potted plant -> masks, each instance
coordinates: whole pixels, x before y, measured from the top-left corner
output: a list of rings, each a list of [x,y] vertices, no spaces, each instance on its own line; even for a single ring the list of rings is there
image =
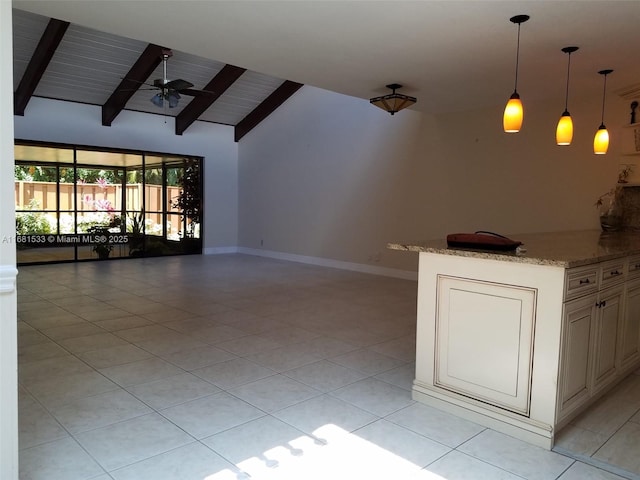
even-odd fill
[[[201,222],[202,194],[200,162],[196,160],[186,160],[184,169],[179,179],[179,183],[181,187],[180,192],[173,203],[173,207],[181,210],[184,219],[183,224],[182,242],[185,246],[185,253],[199,253],[201,246],[201,242],[199,236],[199,230]]]
[[[113,246],[107,243],[109,233],[109,227],[100,225],[89,227],[88,232],[94,236],[95,242],[93,246],[92,250],[98,255],[99,259],[107,259],[109,256],[113,248]]]
[[[615,231],[622,228],[623,218],[622,200],[623,192],[623,187],[618,184],[610,190],[599,197],[595,204],[599,211],[601,227],[603,231]]]

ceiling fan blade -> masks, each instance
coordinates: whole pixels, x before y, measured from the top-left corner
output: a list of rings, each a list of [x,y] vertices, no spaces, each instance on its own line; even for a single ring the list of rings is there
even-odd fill
[[[165,88],[178,91],[181,91],[185,89],[188,89],[194,86],[192,83],[182,79],[177,79],[166,82],[164,85]]]
[[[214,92],[202,90],[189,89],[185,89],[183,90],[179,90],[179,93],[184,95],[196,97],[197,96],[205,96],[212,95],[215,93]]]

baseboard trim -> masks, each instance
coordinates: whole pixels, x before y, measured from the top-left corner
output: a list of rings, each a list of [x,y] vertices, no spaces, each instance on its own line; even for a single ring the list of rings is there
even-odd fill
[[[409,280],[417,281],[418,276],[416,272],[390,268],[329,259],[281,252],[259,249],[255,249],[243,247],[236,247],[236,253],[251,255],[314,265],[345,270]]]
[[[203,250],[203,254],[206,255],[230,254],[238,253],[238,247],[233,246],[235,247],[216,247],[204,248]]]

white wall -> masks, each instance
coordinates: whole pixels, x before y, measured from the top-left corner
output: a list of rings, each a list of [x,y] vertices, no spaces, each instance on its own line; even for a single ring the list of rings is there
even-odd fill
[[[580,102],[572,100],[571,110],[576,128],[573,145],[566,147],[555,146],[555,126],[564,105],[527,105],[525,96],[525,124],[520,134],[508,135],[502,132],[502,105],[487,110],[432,116],[406,110],[392,116],[362,100],[305,86],[239,143],[239,246],[400,269],[417,269],[416,255],[385,250],[386,242],[439,238],[455,231],[491,230],[511,234],[530,232],[600,228],[593,202],[616,181],[619,162],[618,126],[628,121],[625,103],[609,95],[606,117],[613,142],[608,155],[599,157],[592,153],[592,138],[600,122],[600,99]]]
[[[101,126],[101,107],[50,100],[33,97],[29,103],[23,116],[14,116],[15,137],[21,139],[130,149],[199,156],[204,156],[205,190],[205,217],[204,248],[211,250],[237,246],[237,144],[233,141],[233,127],[200,122],[196,122],[181,136],[174,135],[174,118],[136,112],[124,111],[114,120],[111,127]]]
[[[16,267],[15,238],[15,216],[12,208],[3,208],[0,218],[0,309],[1,313],[0,318],[0,479],[5,480],[18,480],[18,425],[17,372],[17,322],[15,281],[17,272]],[[13,126],[11,120],[13,113],[13,94],[0,95],[0,117],[2,121],[0,132],[0,201],[5,207],[13,204],[14,191],[13,180]],[[0,85],[0,91],[13,92],[13,78],[12,19],[11,2],[0,1]]]

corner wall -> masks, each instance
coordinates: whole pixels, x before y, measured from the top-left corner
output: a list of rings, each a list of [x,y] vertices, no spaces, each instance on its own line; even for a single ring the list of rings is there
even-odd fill
[[[174,135],[174,118],[123,110],[110,127],[101,126],[101,108],[95,106],[51,100],[34,97],[29,103],[23,117],[14,115],[15,137],[20,139],[151,151],[200,156],[204,157],[205,191],[204,248],[210,251],[237,247],[237,144],[233,141],[233,127],[200,122],[196,122],[181,136]]]
[[[620,159],[617,127],[626,121],[625,105],[611,95],[606,109],[612,144],[608,156],[595,156],[592,151],[592,139],[600,119],[600,101],[571,101],[576,131],[573,145],[566,147],[555,146],[555,127],[563,105],[525,104],[525,125],[518,135],[502,133],[502,106],[491,109],[434,116],[406,110],[392,116],[370,105],[367,101],[305,86],[239,143],[239,247],[246,249],[290,254],[394,269],[417,270],[417,255],[386,250],[387,242],[439,238],[456,231],[490,230],[506,234],[599,228],[595,200],[615,183]]]
[[[0,134],[0,201],[5,207],[0,218],[0,310],[2,314],[0,318],[0,479],[5,480],[18,480],[18,408],[17,357],[17,298],[15,285],[16,279],[15,220],[13,208],[6,208],[14,203],[13,167],[13,126],[11,120],[13,113],[13,95],[6,94],[0,97],[0,117],[2,121]],[[0,1],[0,74],[0,89],[4,92],[13,92],[12,6],[11,2]]]

